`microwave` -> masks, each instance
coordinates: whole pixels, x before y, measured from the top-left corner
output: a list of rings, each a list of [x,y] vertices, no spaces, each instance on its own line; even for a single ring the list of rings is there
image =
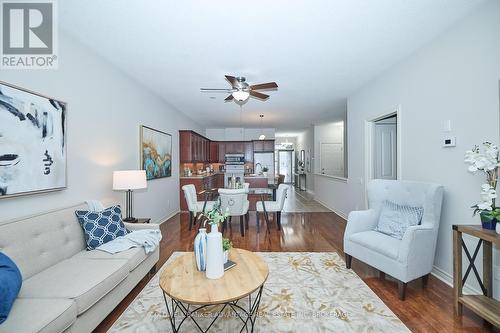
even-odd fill
[[[245,163],[245,155],[243,154],[225,154],[225,164],[228,165],[244,165]]]

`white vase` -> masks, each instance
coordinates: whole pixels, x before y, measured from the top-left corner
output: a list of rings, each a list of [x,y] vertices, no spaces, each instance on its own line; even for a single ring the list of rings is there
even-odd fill
[[[207,254],[206,277],[209,279],[217,279],[221,278],[224,274],[223,250],[222,243],[222,234],[218,230],[217,225],[212,224],[211,231],[207,236]]]
[[[194,251],[197,268],[200,271],[205,271],[206,269],[207,247],[207,236],[206,229],[204,228],[200,228],[198,233],[194,240]]]
[[[227,251],[223,251],[223,263],[226,264],[229,259],[228,260],[229,254],[229,250],[225,250]]]
[[[263,176],[266,177],[268,176],[268,172],[266,171],[267,172],[262,172]]]

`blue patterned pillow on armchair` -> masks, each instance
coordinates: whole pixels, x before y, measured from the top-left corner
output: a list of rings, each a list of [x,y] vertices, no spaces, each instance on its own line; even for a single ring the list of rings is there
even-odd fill
[[[415,226],[420,224],[423,216],[423,207],[416,207],[405,205],[401,205],[388,200],[383,201],[379,220],[375,230],[401,240],[405,233],[407,228],[411,226]]]
[[[109,207],[100,212],[90,211],[76,211],[75,213],[79,222],[83,229],[85,234],[85,238],[87,246],[87,250],[92,250],[103,244],[104,244],[121,236],[125,236],[128,232],[122,220],[121,213],[121,209],[119,205]]]

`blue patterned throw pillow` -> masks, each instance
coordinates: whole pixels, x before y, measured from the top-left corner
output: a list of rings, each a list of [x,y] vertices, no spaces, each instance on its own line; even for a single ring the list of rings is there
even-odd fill
[[[103,244],[104,244],[121,236],[125,236],[128,232],[122,221],[121,213],[121,209],[119,205],[109,207],[100,212],[88,211],[76,211],[75,213],[79,222],[83,229],[85,234],[85,238],[87,246],[87,250],[92,250]]]
[[[16,265],[9,257],[4,254],[0,252],[0,324],[2,324],[7,318],[20,290],[22,283],[22,277],[20,271]]]
[[[383,201],[380,215],[377,227],[374,229],[377,231],[398,239],[402,239],[407,228],[411,226],[419,225],[423,215],[423,207],[416,207],[396,204],[396,203],[386,200]]]

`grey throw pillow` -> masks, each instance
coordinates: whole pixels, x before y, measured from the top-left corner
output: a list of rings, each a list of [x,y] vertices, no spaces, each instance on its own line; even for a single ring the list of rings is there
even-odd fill
[[[374,230],[398,239],[402,239],[407,228],[411,226],[420,225],[423,214],[423,207],[417,207],[402,205],[386,200],[382,204],[381,211],[378,222],[378,224]]]

